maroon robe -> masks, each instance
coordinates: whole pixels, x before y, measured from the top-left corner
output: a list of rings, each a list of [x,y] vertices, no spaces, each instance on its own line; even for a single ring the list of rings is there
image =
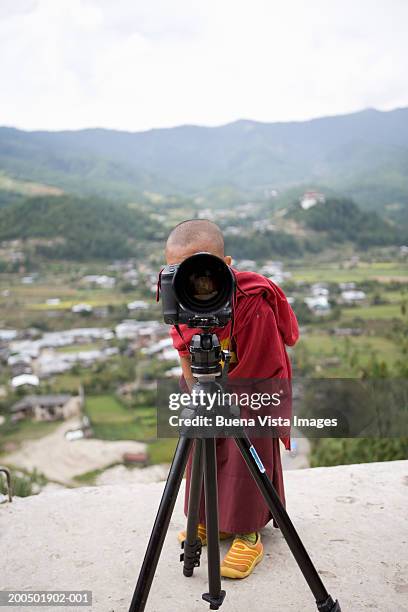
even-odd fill
[[[294,346],[299,334],[297,320],[282,290],[271,281],[260,275],[252,272],[241,272],[233,270],[237,283],[234,313],[234,321],[223,328],[214,329],[224,348],[232,331],[234,353],[229,369],[228,378],[232,383],[234,379],[291,379],[291,366],[284,345]],[[272,516],[235,443],[232,438],[216,439],[218,489],[219,517],[219,527],[221,531],[233,533],[246,533],[259,530],[271,520]],[[285,503],[283,477],[278,437],[263,437],[251,439],[283,503]],[[184,325],[180,325],[182,339],[174,327],[170,330],[174,345],[182,357],[189,354],[188,347],[192,336],[200,330],[188,328]],[[187,516],[192,457],[190,456],[186,473],[187,479],[184,511]],[[200,522],[205,523],[204,495],[201,496]],[[287,434],[281,438],[286,448],[290,449],[290,439]]]

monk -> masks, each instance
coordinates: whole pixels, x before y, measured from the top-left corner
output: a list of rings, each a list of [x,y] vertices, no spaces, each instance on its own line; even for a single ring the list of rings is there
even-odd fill
[[[282,290],[270,280],[254,272],[238,271],[232,268],[236,281],[236,295],[231,339],[231,321],[225,327],[211,330],[218,335],[222,348],[233,347],[227,379],[290,379],[291,367],[285,347],[294,345],[299,335],[297,320]],[[236,445],[232,438],[218,438],[216,443],[220,539],[233,538],[232,545],[221,563],[221,575],[230,578],[244,578],[250,575],[255,567],[264,558],[260,530],[273,518]],[[223,259],[229,267],[232,262],[231,256],[225,255],[223,234],[218,226],[209,220],[200,219],[183,221],[171,231],[166,244],[165,253],[167,264],[178,264],[197,252],[207,252]],[[252,440],[283,505],[285,501],[279,438],[270,436]],[[173,327],[170,332],[175,346],[179,353],[184,382],[190,390],[194,383],[188,346],[193,335],[201,331],[181,324],[179,332]],[[206,545],[205,509],[202,495],[198,531],[201,542]],[[188,511],[188,497],[192,462],[190,456],[186,476],[185,515]],[[286,448],[290,449],[290,440],[288,436],[281,439]],[[186,537],[184,531],[178,535],[180,542]]]

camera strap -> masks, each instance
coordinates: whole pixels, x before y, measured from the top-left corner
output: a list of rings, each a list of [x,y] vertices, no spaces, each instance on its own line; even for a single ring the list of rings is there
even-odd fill
[[[159,302],[160,298],[161,286],[161,278],[164,268],[162,268],[159,273],[158,278],[156,290],[156,302]]]
[[[185,350],[189,351],[189,347],[187,344],[187,343],[184,338],[180,328],[179,325],[175,324],[174,327],[179,335],[184,344],[185,348]]]

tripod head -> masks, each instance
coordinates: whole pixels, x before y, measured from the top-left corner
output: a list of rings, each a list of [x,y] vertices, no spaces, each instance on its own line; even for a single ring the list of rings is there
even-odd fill
[[[199,380],[205,380],[209,381],[213,380],[217,377],[223,376],[222,361],[225,363],[224,377],[226,375],[230,357],[229,351],[225,351],[221,349],[220,342],[216,334],[209,331],[204,331],[193,336],[190,344],[191,364],[191,370],[195,378]]]

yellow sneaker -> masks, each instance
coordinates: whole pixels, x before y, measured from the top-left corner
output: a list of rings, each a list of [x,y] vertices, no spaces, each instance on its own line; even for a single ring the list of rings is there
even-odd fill
[[[256,566],[263,558],[263,546],[261,542],[260,534],[258,532],[256,543],[252,544],[248,541],[238,536],[235,538],[228,552],[221,563],[221,576],[236,579],[241,579],[250,575]]]
[[[206,526],[200,523],[198,525],[198,536],[200,539],[203,546],[207,545],[206,530]],[[220,531],[219,536],[220,540],[225,540],[234,536],[229,533]],[[181,544],[186,538],[186,531],[184,530],[178,533],[178,540]]]

